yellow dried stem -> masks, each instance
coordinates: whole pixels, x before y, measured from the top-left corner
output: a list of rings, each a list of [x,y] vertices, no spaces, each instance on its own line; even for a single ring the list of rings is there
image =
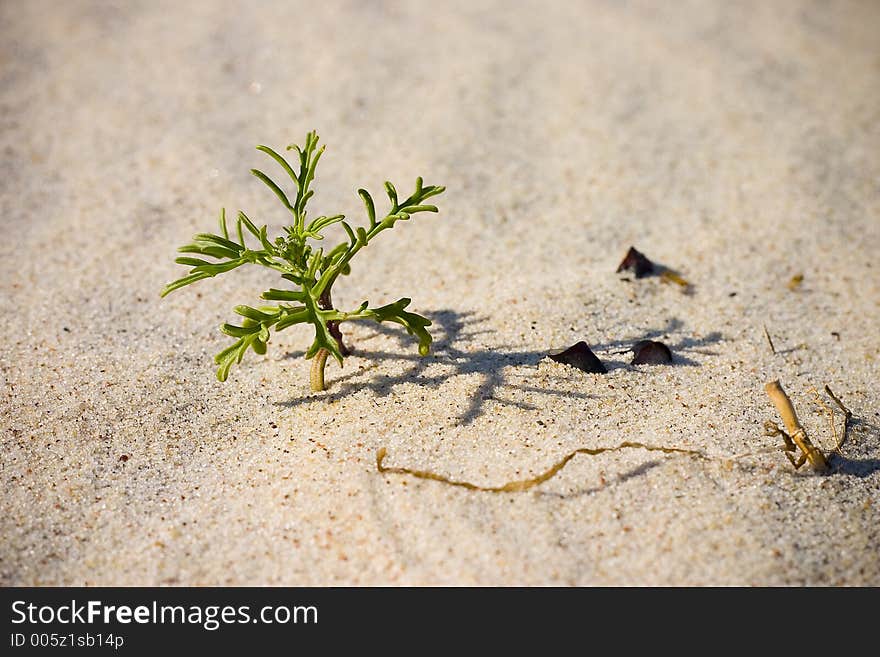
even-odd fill
[[[802,453],[801,458],[796,461],[786,452],[796,469],[802,466],[804,462],[808,461],[814,470],[821,471],[828,469],[828,464],[825,456],[819,448],[813,445],[799,421],[793,406],[788,396],[783,389],[778,380],[765,384],[765,390],[782,418],[791,440],[795,443]]]
[[[826,384],[824,388],[829,397],[835,402],[844,414],[844,423],[842,435],[836,446],[836,450],[841,454],[841,449],[848,437],[849,427],[853,417],[852,413],[832,391],[828,385]],[[835,438],[837,435],[835,431]]]
[[[768,330],[765,323],[763,327],[764,334],[770,347],[772,353],[775,355],[776,351],[775,347]]]
[[[686,289],[690,287],[690,283],[674,271],[667,269],[663,269],[660,274],[661,280],[665,282],[672,282]]]
[[[814,388],[810,388],[808,392],[812,393],[815,397],[814,401],[824,414],[828,417],[829,425],[831,429],[834,440],[835,446],[834,450],[839,454],[842,455],[840,448],[842,441],[837,431],[835,421],[835,414],[833,409],[829,407],[821,397],[819,391]]]
[[[401,467],[387,467],[383,465],[388,450],[383,447],[378,450],[376,458],[377,470],[381,473],[410,475],[415,477],[444,483],[448,485],[465,488],[469,490],[488,492],[523,492],[545,482],[553,477],[571,461],[578,454],[596,455],[628,448],[637,448],[649,451],[657,451],[669,454],[684,454],[706,459],[711,458],[700,451],[686,449],[655,446],[634,442],[626,441],[614,447],[598,448],[580,448],[568,454],[543,473],[528,479],[509,482],[499,486],[481,486],[469,482],[455,480],[431,472]]]

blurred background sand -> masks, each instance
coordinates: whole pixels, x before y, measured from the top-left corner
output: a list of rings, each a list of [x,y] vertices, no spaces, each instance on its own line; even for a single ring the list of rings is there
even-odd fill
[[[0,4],[0,387],[0,583],[5,585],[434,584],[606,585],[827,584],[880,585],[880,406],[877,393],[880,351],[880,6],[875,2],[349,2],[7,2]],[[223,385],[215,380],[212,356],[229,343],[216,327],[278,279],[268,270],[240,270],[159,299],[161,287],[184,271],[172,258],[193,233],[214,229],[220,206],[280,229],[283,209],[248,169],[278,170],[253,146],[298,143],[311,128],[327,143],[310,211],[362,217],[356,187],[366,186],[378,200],[385,178],[407,191],[416,175],[449,188],[437,201],[441,211],[399,226],[360,254],[333,292],[339,307],[387,303],[403,296],[434,321],[435,350],[420,360],[413,340],[390,327],[362,324],[346,331],[355,352],[342,369],[328,366],[329,391],[310,393],[303,353],[311,337],[299,327],[274,336],[266,356],[250,354]],[[794,472],[781,453],[761,453],[732,463],[724,458],[774,446],[762,423],[779,419],[763,391],[764,381],[780,377],[811,436],[827,448],[832,434],[808,389],[829,384],[857,416],[849,441],[831,477]],[[534,476],[575,448],[614,445],[623,439],[700,450],[716,460],[630,451],[574,459],[557,477],[525,494],[490,494],[375,471],[375,450],[388,446],[387,464],[425,469],[485,485]],[[613,271],[631,243],[694,283],[692,295],[654,279],[625,281]],[[543,358],[548,349],[587,340],[611,372],[587,375]],[[633,367],[622,350],[644,336],[666,341],[677,358],[675,366]],[[762,333],[765,323],[777,347],[773,355]],[[805,278],[794,292],[785,285],[797,273]]]

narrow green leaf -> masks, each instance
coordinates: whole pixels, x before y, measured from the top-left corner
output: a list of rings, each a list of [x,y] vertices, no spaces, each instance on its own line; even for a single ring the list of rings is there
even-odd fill
[[[184,257],[177,257],[174,262],[177,264],[192,266],[208,265],[215,264],[198,258]]]
[[[310,281],[314,280],[323,255],[323,249],[317,249],[312,255],[309,263],[309,267],[306,273],[306,279]]]
[[[443,186],[430,186],[424,188],[421,192],[420,201],[426,200],[428,198],[438,195],[442,193],[447,189]]]
[[[277,312],[274,314],[269,314],[245,305],[239,305],[234,308],[235,313],[248,318],[257,322],[262,322],[273,319],[277,316]]]
[[[257,169],[251,169],[251,173],[267,185],[276,195],[288,209],[292,210],[294,209],[284,192],[264,173]]]
[[[214,360],[219,366],[217,372],[217,377],[221,382],[227,379],[231,365],[236,362],[240,362],[242,357],[248,346],[248,342],[246,337],[241,337],[234,343],[216,355]]]
[[[415,313],[411,313],[404,310],[412,301],[408,298],[401,298],[397,302],[373,309],[374,319],[378,322],[390,321],[403,325],[409,333],[417,338],[419,342],[419,352],[423,357],[429,353],[432,338],[425,328],[431,325],[431,321],[424,317]]]
[[[283,301],[291,301],[302,302],[307,293],[301,291],[283,290],[272,288],[262,293],[261,298],[266,300]]]
[[[260,228],[258,235],[260,241],[266,251],[270,253],[274,253],[275,251],[274,247],[269,240],[267,234],[267,226],[265,225]]]
[[[237,220],[237,233],[242,250],[243,249],[247,249],[245,239],[242,228],[243,223],[241,216],[241,211]]]
[[[201,272],[200,273],[191,274],[166,285],[160,296],[164,297],[170,293],[180,288],[208,277],[211,275]]]
[[[297,324],[309,322],[309,313],[304,309],[299,311],[284,315],[275,326],[275,331],[280,331],[290,326]]]
[[[236,338],[256,334],[261,330],[261,325],[258,324],[250,327],[233,325],[226,323],[222,325],[220,330],[225,334]]]
[[[370,228],[374,227],[377,223],[376,218],[375,206],[372,198],[368,191],[362,188],[359,188],[358,192],[365,206],[368,215]]]
[[[215,363],[219,364],[231,357],[234,358],[235,353],[237,352],[240,347],[240,345],[243,340],[239,339],[234,343],[214,356]]]
[[[350,241],[350,246],[354,246],[357,242],[355,235],[350,225],[346,222],[342,220],[341,224],[348,236]]]
[[[180,253],[194,253],[209,256],[220,259],[225,258],[232,259],[239,258],[240,250],[233,250],[218,246],[205,243],[193,244],[183,246],[176,249]]]
[[[195,244],[203,243],[216,245],[231,251],[238,255],[239,245],[229,240],[218,235],[205,233],[195,234],[194,238]]]
[[[245,261],[240,259],[236,259],[221,263],[207,263],[195,267],[192,271],[193,273],[202,272],[212,277],[218,274],[230,271],[242,265]]]
[[[220,223],[221,232],[223,237],[228,240],[229,238],[227,226],[226,221],[225,208],[221,209],[219,224]]]
[[[259,239],[260,237],[260,232],[255,225],[247,216],[243,211],[239,211],[238,215],[239,221],[243,223],[250,233]]]
[[[394,186],[390,181],[386,181],[384,184],[386,192],[390,199],[392,203],[392,208],[391,213],[396,212],[398,205],[398,197],[397,192]]]
[[[327,257],[332,261],[336,259],[340,256],[347,252],[348,246],[345,242],[341,242],[328,253]]]
[[[345,215],[340,214],[328,217],[324,216],[318,217],[309,224],[307,231],[311,233],[319,231],[329,226],[342,221],[345,217]]]
[[[232,358],[223,362],[218,369],[216,375],[217,379],[221,382],[225,382],[228,377],[229,370],[232,364]]]
[[[325,324],[312,320],[312,324],[316,327],[316,336],[312,344],[305,354],[305,359],[310,359],[314,357],[321,348],[325,349],[338,361],[341,367],[343,364],[343,357],[336,341],[329,332]]]
[[[305,313],[309,322],[315,327],[315,339],[305,355],[306,359],[310,359],[314,357],[321,348],[326,349],[339,362],[340,366],[343,364],[343,358],[338,344],[336,340],[330,333],[324,315],[317,305],[316,300],[312,298],[311,294],[307,294],[305,301],[306,309]]]
[[[412,214],[418,212],[438,212],[438,208],[433,205],[417,205],[405,207],[406,213]]]
[[[257,149],[269,155],[279,163],[298,188],[300,183],[296,175],[286,159],[268,146],[260,145]]]

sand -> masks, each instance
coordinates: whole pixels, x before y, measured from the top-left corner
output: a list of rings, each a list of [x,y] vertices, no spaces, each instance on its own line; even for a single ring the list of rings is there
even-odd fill
[[[880,264],[880,6],[873,2],[683,3],[488,3],[186,3],[22,2],[0,4],[0,204],[4,238],[0,248],[0,584],[26,585],[880,585]],[[183,273],[172,258],[193,233],[213,229],[221,206],[281,230],[284,210],[248,169],[279,170],[253,146],[298,143],[315,128],[328,146],[318,172],[312,212],[364,218],[355,190],[364,185],[379,199],[385,178],[407,192],[416,176],[447,186],[438,215],[422,215],[382,236],[353,262],[354,273],[333,288],[340,308],[412,297],[411,309],[431,317],[436,348],[426,359],[395,325],[347,325],[354,356],[327,368],[328,391],[311,393],[303,353],[312,338],[304,327],[275,334],[264,357],[251,354],[220,384],[211,357],[230,342],[217,327],[279,279],[260,267],[239,270],[159,299],[161,286]],[[834,438],[809,388],[829,385],[856,416],[846,445],[828,477],[794,470],[762,426],[779,419],[762,386],[777,377],[789,393],[811,438],[828,449]],[[387,447],[387,465],[422,469],[487,486],[536,475],[573,449],[614,445],[626,440],[697,450],[709,459],[632,450],[575,458],[556,477],[525,493],[483,493],[375,470],[375,451]],[[693,282],[693,290],[614,272],[630,244]],[[586,340],[610,371],[589,375],[545,358],[548,350]],[[677,357],[672,366],[631,366],[625,348],[645,336],[664,341]]]

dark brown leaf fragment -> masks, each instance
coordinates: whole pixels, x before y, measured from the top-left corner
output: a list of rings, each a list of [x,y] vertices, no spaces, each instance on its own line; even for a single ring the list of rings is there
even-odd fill
[[[634,356],[631,364],[635,365],[644,364],[656,365],[657,364],[671,364],[673,361],[671,350],[664,343],[650,340],[641,340],[634,345],[632,349]]]
[[[583,371],[593,373],[607,373],[607,369],[584,341],[579,341],[578,343],[562,351],[556,352],[552,352],[548,354],[551,359],[557,362],[572,366]]]
[[[655,268],[654,263],[647,258],[643,253],[631,246],[616,271],[619,273],[625,270],[632,270],[637,278],[641,278],[655,273]]]

